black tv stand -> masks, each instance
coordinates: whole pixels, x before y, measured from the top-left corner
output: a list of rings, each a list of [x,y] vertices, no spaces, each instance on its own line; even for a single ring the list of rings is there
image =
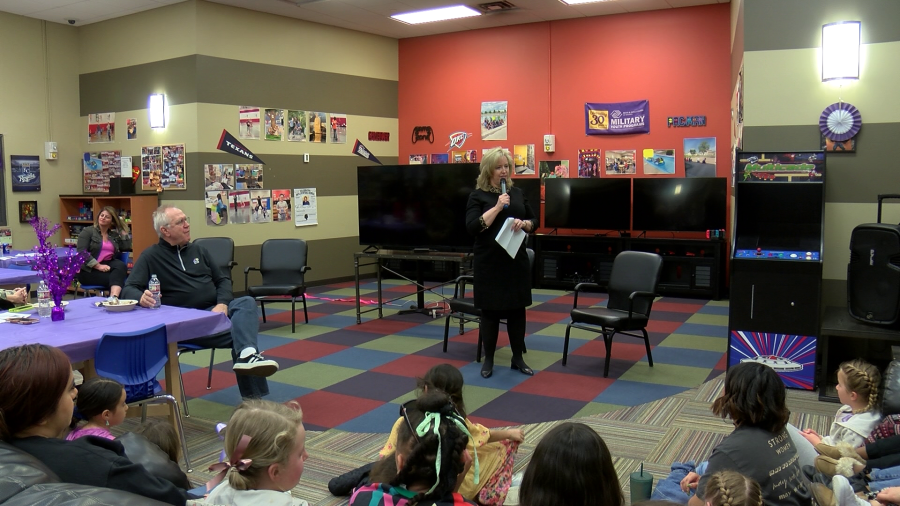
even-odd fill
[[[621,251],[644,251],[660,254],[664,261],[658,292],[662,295],[719,299],[723,297],[726,250],[725,242],[721,240],[623,237],[603,236],[562,236],[536,235],[535,242],[537,272],[534,277],[536,288],[554,288],[571,290],[578,282],[593,282],[605,287],[608,283],[614,258]]]

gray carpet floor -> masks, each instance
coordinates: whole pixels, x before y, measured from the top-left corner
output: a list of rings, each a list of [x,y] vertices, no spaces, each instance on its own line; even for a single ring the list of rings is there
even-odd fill
[[[730,422],[716,417],[710,411],[711,403],[722,393],[723,375],[695,388],[667,398],[641,405],[573,420],[589,425],[602,436],[614,458],[614,462],[626,499],[630,498],[629,475],[642,465],[657,478],[667,476],[672,462],[692,460],[699,461],[706,459],[714,448],[733,428]],[[326,483],[333,477],[374,460],[386,439],[384,434],[351,433],[333,429],[325,432],[307,432],[307,448],[309,455],[301,481],[293,491],[294,495],[306,500],[313,506],[335,506],[347,504],[347,498],[332,497],[328,491]],[[185,432],[188,439],[188,447],[194,470],[188,477],[198,485],[212,477],[207,468],[218,460],[223,445],[215,433],[215,422],[192,417],[185,420]],[[827,433],[838,404],[817,401],[817,393],[788,389],[788,404],[791,411],[791,423],[800,428],[812,428],[823,434]],[[520,446],[515,467],[516,471],[524,469],[536,445],[547,431],[561,421],[524,425],[527,440]],[[116,428],[116,432],[133,430],[140,420],[132,419]]]

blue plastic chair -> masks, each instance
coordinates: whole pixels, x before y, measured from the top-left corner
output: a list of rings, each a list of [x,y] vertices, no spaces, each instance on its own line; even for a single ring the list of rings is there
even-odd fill
[[[162,389],[156,378],[168,360],[166,327],[163,323],[154,327],[139,331],[124,333],[105,333],[98,344],[95,355],[95,368],[99,376],[114,379],[124,385],[126,392],[126,404],[131,405],[141,404],[144,409],[143,423],[146,414],[146,405],[165,401],[173,406],[187,472],[193,472],[190,461],[178,403],[173,395],[161,393]]]

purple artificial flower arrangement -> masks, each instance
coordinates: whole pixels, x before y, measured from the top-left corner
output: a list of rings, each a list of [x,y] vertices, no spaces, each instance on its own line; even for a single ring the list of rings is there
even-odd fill
[[[61,226],[57,223],[51,227],[48,219],[41,217],[34,217],[30,222],[36,234],[39,244],[34,249],[36,254],[31,261],[33,271],[39,272],[41,278],[47,285],[54,303],[51,313],[51,321],[64,320],[64,308],[61,304],[63,298],[72,282],[87,259],[88,252],[79,252],[73,247],[68,247],[64,258],[60,259],[57,254],[56,248],[49,240]]]

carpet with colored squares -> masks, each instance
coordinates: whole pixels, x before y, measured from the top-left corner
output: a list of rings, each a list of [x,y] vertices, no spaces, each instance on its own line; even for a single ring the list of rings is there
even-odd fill
[[[266,303],[267,322],[260,325],[259,343],[264,355],[278,361],[281,369],[269,379],[270,401],[298,400],[304,411],[305,426],[312,431],[336,428],[351,432],[388,432],[398,415],[399,404],[414,397],[416,382],[431,366],[446,362],[459,367],[465,379],[464,399],[471,418],[488,426],[506,426],[579,417],[647,403],[691,389],[725,372],[728,302],[664,297],[655,302],[648,327],[655,366],[649,367],[643,340],[626,336],[615,336],[609,378],[602,377],[605,348],[599,336],[573,328],[567,366],[561,364],[565,328],[572,305],[572,293],[558,290],[533,290],[534,304],[527,309],[526,361],[536,372],[531,378],[509,368],[511,353],[503,325],[497,350],[493,378],[480,377],[480,364],[475,361],[478,328],[470,322],[461,336],[457,320],[451,320],[448,352],[443,352],[444,317],[396,313],[415,302],[414,285],[398,280],[383,281],[384,299],[402,297],[384,308],[384,318],[378,319],[376,310],[363,315],[361,324],[356,324],[355,289],[353,282],[314,287],[309,290],[309,324],[303,323],[302,307],[298,303],[296,332],[291,332],[290,303]],[[190,415],[212,420],[227,420],[240,398],[228,351],[217,351],[211,389],[207,389],[208,350],[180,357]],[[376,296],[376,284],[372,281],[361,284],[361,298],[370,304]],[[452,286],[441,294],[429,293],[425,301],[433,305],[452,295]],[[606,303],[602,293],[593,298],[579,297],[579,305]]]

